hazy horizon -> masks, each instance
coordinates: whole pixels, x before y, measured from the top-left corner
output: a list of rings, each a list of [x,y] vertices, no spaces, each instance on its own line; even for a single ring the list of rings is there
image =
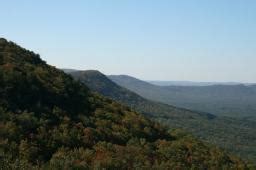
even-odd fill
[[[59,68],[59,69],[68,71],[69,69],[72,73],[72,71],[98,71],[103,74],[107,76],[127,76],[135,78],[143,81],[149,82],[153,83],[151,82],[164,82],[166,83],[171,82],[190,83],[211,83],[215,84],[219,83],[230,84],[239,84],[252,85],[256,84],[256,82],[241,82],[225,81],[199,81],[183,80],[162,80],[152,79],[154,80],[148,79],[144,79],[136,76],[136,75],[121,74],[115,73],[117,74],[106,74],[100,70],[90,69],[84,69],[78,70],[80,69],[66,68]]]
[[[59,68],[72,68],[82,70],[98,70],[108,75],[115,74],[123,74],[133,76],[143,80],[176,81],[211,82],[231,82],[256,83],[256,56],[256,21],[256,1],[250,0],[246,1],[238,0],[233,1],[227,0],[205,1],[201,0],[187,1],[172,0],[154,1],[85,1],[79,0],[75,2],[71,1],[52,1],[48,0],[37,2],[31,0],[2,2],[0,14],[2,19],[0,36],[16,43],[39,54],[46,62]]]

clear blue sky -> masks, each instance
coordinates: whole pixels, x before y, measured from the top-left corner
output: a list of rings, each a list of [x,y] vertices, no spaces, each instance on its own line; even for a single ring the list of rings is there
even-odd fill
[[[106,74],[126,74],[149,80],[180,80],[203,81],[225,81],[256,82],[256,0],[250,0],[100,0],[43,0],[39,1],[33,0],[7,0],[1,2],[0,20],[0,36],[16,42],[21,45],[40,54],[42,58],[52,65],[63,68],[88,69],[97,69]]]

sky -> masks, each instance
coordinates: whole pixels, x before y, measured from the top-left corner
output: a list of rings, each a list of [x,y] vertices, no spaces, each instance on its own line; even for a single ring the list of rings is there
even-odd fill
[[[124,74],[147,80],[185,80],[192,81],[241,82],[256,83],[256,0],[250,0],[72,0],[44,0],[40,1],[30,0],[2,0],[0,14],[0,36],[16,43],[39,54],[49,64],[61,68],[69,68],[85,70],[93,69],[98,70],[106,74]]]

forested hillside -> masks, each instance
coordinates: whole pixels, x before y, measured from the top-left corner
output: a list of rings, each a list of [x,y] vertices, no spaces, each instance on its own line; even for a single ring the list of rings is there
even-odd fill
[[[88,70],[90,71],[78,71],[70,73],[75,79],[79,80],[88,86],[90,89],[124,104],[129,106],[133,109],[142,113],[152,119],[160,122],[171,128],[181,128],[210,143],[212,143],[224,148],[244,158],[245,159],[256,160],[256,126],[255,122],[249,120],[215,116],[210,114],[197,112],[179,108],[151,101],[146,99],[127,89],[116,84],[107,77],[98,71]]]
[[[9,42],[4,39],[0,39],[0,158],[0,169],[103,169],[191,169],[221,169],[225,168],[234,169],[246,169],[246,164],[237,158],[218,149],[201,142],[192,137],[174,132],[170,134],[167,129],[122,105],[101,96],[91,93],[85,86],[74,80],[63,72],[53,67],[48,65],[40,59],[39,55],[24,49],[11,42]]]

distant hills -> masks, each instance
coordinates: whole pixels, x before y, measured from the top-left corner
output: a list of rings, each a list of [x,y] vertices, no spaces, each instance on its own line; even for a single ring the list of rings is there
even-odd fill
[[[222,150],[194,138],[177,130],[170,132],[164,127],[127,107],[120,104],[110,99],[90,91],[85,85],[75,80],[70,76],[41,60],[40,56],[19,46],[14,43],[1,38],[0,41],[0,159],[0,169],[247,169],[249,165],[236,157],[226,153]]]
[[[231,82],[202,82],[186,81],[146,81],[148,82],[155,85],[162,86],[204,86],[221,85],[240,85],[240,84],[249,86],[251,85],[255,85],[255,83],[247,83]]]
[[[148,99],[172,105],[179,107],[190,109],[222,116],[249,118],[256,119],[256,94],[255,85],[249,85],[251,86],[241,84],[237,85],[222,85],[200,86],[160,86],[154,85],[149,83],[129,76],[122,75],[120,76],[109,76],[110,79],[116,83]]]
[[[118,85],[111,80],[106,76],[100,72],[95,70],[89,70],[87,71],[78,71],[70,72],[69,74],[77,80],[81,81],[82,82],[88,87],[92,90],[101,94],[107,97],[109,97],[117,101],[129,106],[134,109],[141,112],[146,113],[144,114],[155,115],[161,113],[161,114],[166,113],[171,114],[169,113],[176,114],[180,114],[177,112],[182,111],[184,117],[185,115],[186,111],[191,119],[191,116],[197,116],[195,117],[201,116],[208,119],[212,119],[216,117],[215,116],[210,114],[205,113],[193,112],[189,110],[175,107],[157,102],[151,101],[142,97],[135,93],[125,88]],[[154,110],[159,110],[157,109],[161,109],[161,112],[154,112]],[[149,105],[150,109],[146,110]]]
[[[186,109],[179,108],[146,99],[127,89],[118,85],[111,80],[109,78],[98,71],[92,70],[80,71],[70,73],[74,78],[82,82],[92,90],[124,104],[154,120],[158,121],[166,125],[170,128],[181,128],[211,143],[213,143],[219,146],[227,149],[232,152],[242,156],[244,158],[249,158],[252,160],[256,160],[256,126],[255,122],[242,119],[237,119],[225,117],[218,117],[207,113],[191,111]],[[148,84],[141,81],[141,85]]]
[[[72,69],[68,69],[62,68],[64,69],[60,69],[63,70],[65,73],[69,73],[78,71],[79,70]]]

